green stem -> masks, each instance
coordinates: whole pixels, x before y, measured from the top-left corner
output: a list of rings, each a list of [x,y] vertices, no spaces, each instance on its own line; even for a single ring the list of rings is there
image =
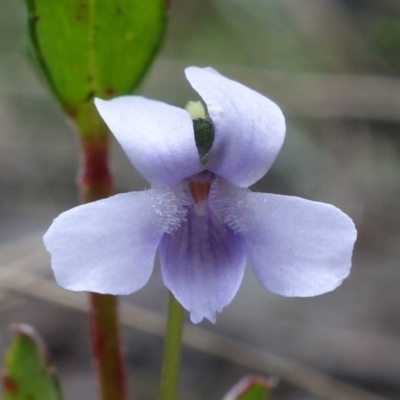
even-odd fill
[[[182,338],[184,318],[184,309],[171,293],[169,303],[167,327],[165,341],[165,345],[161,379],[160,400],[176,400],[178,389],[178,382],[182,343]]]

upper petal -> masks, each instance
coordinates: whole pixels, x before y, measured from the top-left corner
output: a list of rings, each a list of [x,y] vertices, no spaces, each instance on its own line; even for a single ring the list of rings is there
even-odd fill
[[[242,187],[247,187],[254,183],[262,177],[272,165],[283,143],[285,132],[285,120],[279,107],[269,99],[237,82],[224,77],[210,68],[189,67],[185,71],[188,81],[204,100],[207,106],[209,114],[215,126],[215,136],[213,145],[209,154],[207,169],[235,184]]]
[[[235,233],[213,214],[207,205],[203,203],[204,207],[203,211],[196,206],[189,209],[187,220],[183,222],[180,228],[171,234],[164,235],[159,248],[162,273],[164,282],[184,308],[190,312],[192,323],[199,323],[204,317],[215,323],[216,312],[221,312],[224,307],[230,303],[236,294],[242,280],[245,266],[245,258],[243,244],[243,239],[240,235]]]
[[[99,99],[95,99],[96,106],[100,114],[124,150],[131,162],[146,179],[155,186],[164,186],[173,183],[197,173],[204,169],[200,161],[195,141],[192,121],[187,111],[164,103],[137,96],[123,96],[108,101]]]
[[[245,237],[246,254],[256,276],[263,286],[275,293],[285,296],[315,296],[335,289],[349,275],[353,249],[357,234],[354,224],[348,216],[332,205],[310,201],[301,198],[271,194],[253,193],[235,188],[230,185],[231,200],[219,203],[219,208],[231,225]]]
[[[79,206],[61,214],[56,218],[44,237],[44,243],[52,258],[51,263],[58,284],[69,290],[80,291],[90,291],[111,294],[128,294],[136,291],[146,284],[152,272],[156,250],[163,234],[176,228],[186,212],[182,205],[185,199],[177,191],[161,189],[153,189],[143,192],[135,192],[117,195],[106,199]]]

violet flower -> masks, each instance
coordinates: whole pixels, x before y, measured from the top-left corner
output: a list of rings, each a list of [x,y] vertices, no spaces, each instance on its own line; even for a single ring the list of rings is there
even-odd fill
[[[247,188],[261,178],[272,165],[283,143],[285,131],[284,117],[276,104],[260,94],[207,68],[190,67],[185,70],[187,79],[206,103],[209,118],[201,118],[196,121],[207,122],[205,144],[188,111],[139,96],[126,96],[107,101],[96,99],[96,107],[135,167],[153,185],[150,190],[122,194],[74,208],[57,217],[44,237],[45,244],[52,257],[52,266],[58,284],[67,289],[77,291],[89,291],[118,295],[134,293],[146,284],[152,272],[155,256],[158,250],[164,283],[177,299],[190,313],[192,322],[197,323],[206,318],[215,323],[216,314],[232,301],[241,283],[247,261],[262,285],[273,293],[285,296],[315,296],[335,289],[349,274],[356,231],[351,219],[334,206],[289,196],[249,192]]]

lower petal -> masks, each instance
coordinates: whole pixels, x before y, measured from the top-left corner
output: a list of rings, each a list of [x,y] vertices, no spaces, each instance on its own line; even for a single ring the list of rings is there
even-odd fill
[[[164,235],[159,248],[161,265],[164,282],[184,308],[190,312],[192,323],[199,323],[204,317],[215,323],[216,312],[221,312],[223,308],[231,302],[237,292],[242,280],[246,263],[245,259],[243,238],[240,234],[236,234],[212,213],[207,204],[203,203],[189,208],[187,220],[174,233]]]
[[[44,242],[52,258],[52,267],[58,284],[67,289],[77,291],[90,291],[117,295],[135,292],[146,284],[152,272],[156,250],[163,234],[176,228],[187,212],[181,203],[185,201],[176,190],[152,189],[147,191],[122,194],[74,208],[56,218],[44,237]]]
[[[221,186],[220,201],[217,205],[219,212],[227,223],[237,231],[241,231],[245,239],[246,254],[255,274],[262,285],[274,293],[286,296],[313,296],[334,290],[349,275],[353,249],[357,233],[353,222],[347,215],[332,205],[311,201],[296,197],[258,193],[252,193],[226,184]]]

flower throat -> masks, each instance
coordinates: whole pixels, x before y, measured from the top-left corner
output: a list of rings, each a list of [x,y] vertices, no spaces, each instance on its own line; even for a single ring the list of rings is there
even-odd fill
[[[215,176],[212,172],[204,171],[200,173],[193,176],[189,179],[189,189],[193,199],[196,204],[202,203],[202,202],[206,201],[209,195],[211,187],[212,182]]]

